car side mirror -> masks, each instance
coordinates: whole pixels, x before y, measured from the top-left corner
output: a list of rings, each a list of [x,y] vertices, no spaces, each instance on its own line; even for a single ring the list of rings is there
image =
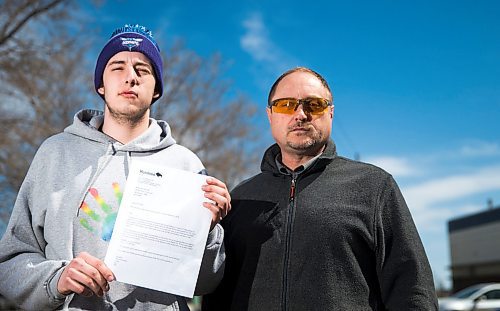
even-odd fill
[[[474,302],[477,302],[482,301],[487,299],[486,295],[482,295],[480,296],[475,299],[474,298]]]

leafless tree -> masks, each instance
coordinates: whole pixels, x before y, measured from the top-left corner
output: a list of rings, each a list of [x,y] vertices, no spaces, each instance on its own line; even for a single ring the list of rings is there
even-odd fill
[[[81,63],[83,49],[73,49],[74,39],[69,35],[72,17],[67,13],[71,4],[61,0],[44,1],[26,0],[21,1],[7,0],[0,3],[0,95],[2,99],[0,103],[0,176],[0,220],[8,218],[13,200],[36,150],[43,139],[57,132],[70,122],[72,111],[83,103],[82,88],[82,76],[78,71],[82,67],[74,65]]]
[[[209,173],[226,182],[230,187],[249,174],[249,169],[256,167],[257,159],[252,149],[255,144],[257,136],[253,134],[252,116],[255,112],[255,105],[242,95],[235,95],[234,99],[226,100],[230,86],[229,81],[221,80],[221,72],[225,69],[219,54],[204,60],[195,53],[184,48],[182,43],[178,42],[172,46],[164,56],[165,61],[164,80],[165,89],[162,97],[153,107],[153,112],[158,118],[167,120],[171,126],[174,136],[177,142],[188,147],[202,159]]]
[[[94,41],[80,39],[103,35],[85,30],[85,37],[77,25],[84,25],[85,21],[75,22],[78,17],[72,16],[67,12],[75,12],[77,3],[64,1],[6,0],[0,4],[0,111],[0,225],[8,219],[16,195],[36,150],[44,139],[61,131],[72,122],[73,113],[84,107],[102,107],[103,103],[93,90],[92,77],[94,64],[88,64],[85,59],[97,57],[85,57]],[[257,161],[250,149],[256,142],[252,129],[253,104],[244,96],[230,94],[230,82],[222,78],[224,63],[218,55],[205,59],[175,43],[165,54],[164,82],[165,88],[163,97],[153,105],[154,116],[167,120],[170,124],[177,142],[190,148],[199,155],[211,174],[232,186],[248,174],[249,170],[255,166]]]

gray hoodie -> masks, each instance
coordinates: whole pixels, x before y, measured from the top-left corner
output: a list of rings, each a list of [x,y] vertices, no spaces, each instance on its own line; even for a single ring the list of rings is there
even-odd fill
[[[204,167],[196,155],[186,148],[176,144],[167,122],[150,119],[150,125],[147,131],[129,143],[124,145],[98,130],[103,122],[102,112],[94,110],[82,110],[75,115],[74,122],[61,133],[47,139],[40,147],[35,156],[19,192],[6,232],[0,241],[0,293],[26,309],[83,309],[90,310],[137,309],[188,310],[185,298],[116,282],[110,283],[110,291],[102,297],[84,297],[77,295],[62,296],[57,290],[57,282],[65,265],[83,250],[98,258],[104,259],[131,161],[135,158],[197,173],[204,172]],[[223,230],[218,224],[209,234],[195,293],[199,295],[210,292],[218,285],[224,269]]]

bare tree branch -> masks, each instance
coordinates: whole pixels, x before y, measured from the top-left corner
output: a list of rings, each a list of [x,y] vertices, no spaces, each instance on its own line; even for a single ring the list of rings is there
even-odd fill
[[[19,6],[14,15],[10,15],[9,18],[3,26],[0,38],[0,47],[4,44],[14,36],[24,25],[37,16],[42,14],[48,11],[63,2],[65,0],[55,0],[47,3],[43,3],[43,1],[26,1]],[[29,9],[29,11],[24,13],[22,16],[24,9]]]

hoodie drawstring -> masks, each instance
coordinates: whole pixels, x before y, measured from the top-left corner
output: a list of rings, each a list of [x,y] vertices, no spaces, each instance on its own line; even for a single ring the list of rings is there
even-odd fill
[[[125,175],[126,176],[128,177],[129,171],[131,160],[131,153],[133,152],[130,151],[126,152],[125,161],[126,159],[124,167]]]

